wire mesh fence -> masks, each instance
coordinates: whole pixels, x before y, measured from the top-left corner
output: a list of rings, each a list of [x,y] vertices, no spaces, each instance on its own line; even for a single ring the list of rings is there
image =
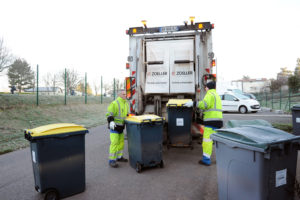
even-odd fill
[[[9,85],[10,92],[0,92],[0,110],[24,106],[57,105],[88,104],[107,103],[113,100],[117,97],[117,93],[119,89],[124,89],[125,85],[124,81],[115,78],[106,80],[101,76],[96,80],[89,80],[88,73],[80,74],[73,69],[64,69],[55,73],[45,73],[41,76],[40,71],[44,71],[44,69],[40,70],[40,67],[37,65],[34,71],[35,74],[33,82],[34,87],[26,88],[25,86],[21,89],[16,85]]]
[[[293,92],[290,90],[280,90],[276,92],[265,92],[257,93],[256,95],[257,99],[260,103],[262,107],[265,107],[270,108],[273,110],[284,110],[282,111],[290,112],[292,107],[295,105],[296,105],[300,104],[300,93],[298,92]]]

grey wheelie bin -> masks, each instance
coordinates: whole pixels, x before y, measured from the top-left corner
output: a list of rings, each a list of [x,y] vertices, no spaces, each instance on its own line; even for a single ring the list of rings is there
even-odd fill
[[[296,105],[294,106],[293,106],[291,110],[292,110],[293,126],[293,134],[296,135],[300,135],[300,105]]]
[[[300,138],[288,133],[271,127],[248,125],[247,126],[225,129],[220,129],[215,133],[210,136],[215,142],[218,182],[218,188],[219,200],[269,200],[286,200],[293,199],[294,195],[294,186],[296,173],[297,157],[300,142]]]
[[[272,126],[268,121],[259,119],[254,119],[256,120],[230,120],[226,123],[225,127],[228,128],[233,128],[242,126],[247,125],[256,125],[272,127]]]
[[[129,160],[130,164],[139,174],[143,168],[159,166],[163,168],[164,165],[162,157],[163,128],[164,118],[154,115],[142,115],[140,116],[130,116],[125,119],[128,140],[128,144]]]
[[[192,122],[193,108],[184,106],[184,104],[188,102],[189,101],[193,101],[190,99],[170,99],[167,104],[168,122],[168,140],[167,147],[189,147],[193,150],[192,141],[191,128]]]
[[[30,141],[30,146],[33,169],[35,184],[35,188],[38,192],[45,193],[45,199],[58,199],[73,195],[85,191],[85,135],[89,131],[80,125],[68,123],[60,123],[58,124],[52,124],[31,129],[25,130],[25,138]]]

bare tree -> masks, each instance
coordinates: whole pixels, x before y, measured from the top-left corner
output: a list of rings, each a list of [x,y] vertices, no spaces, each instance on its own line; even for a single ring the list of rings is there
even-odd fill
[[[59,80],[62,85],[65,86],[65,79],[66,81],[67,94],[70,94],[70,92],[76,89],[78,85],[83,79],[79,77],[79,75],[76,70],[72,69],[73,70],[68,69],[66,70],[66,74],[65,76],[65,71],[63,71],[59,73]]]
[[[98,81],[94,81],[93,86],[94,86],[95,96],[99,95],[98,94],[99,89],[100,91],[100,87],[98,83],[96,82]]]
[[[47,88],[48,94],[49,96],[49,92],[51,91],[49,91],[51,83],[51,75],[52,77],[51,73],[47,73],[43,78],[44,83],[46,88]]]
[[[9,50],[4,46],[4,42],[2,38],[0,38],[0,72],[1,72],[5,69],[9,67],[12,63],[13,59],[13,57]]]

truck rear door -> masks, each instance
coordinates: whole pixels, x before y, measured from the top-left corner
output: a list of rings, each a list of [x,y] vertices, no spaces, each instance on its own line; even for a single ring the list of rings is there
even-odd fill
[[[145,93],[195,93],[195,83],[194,60],[194,39],[185,39],[183,40],[150,41],[146,42],[146,78]]]

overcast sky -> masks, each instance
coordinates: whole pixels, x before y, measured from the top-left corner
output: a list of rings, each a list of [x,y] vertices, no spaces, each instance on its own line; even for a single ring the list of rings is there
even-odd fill
[[[0,0],[0,35],[4,40],[6,46],[18,57],[26,59],[35,70],[38,63],[40,67],[41,76],[47,72],[56,73],[66,68],[73,68],[83,75],[87,72],[89,82],[100,81],[100,75],[104,77],[105,82],[111,81],[113,77],[122,78],[128,75],[125,65],[129,50],[128,36],[124,33],[129,27],[142,26],[141,20],[146,19],[148,27],[157,26],[180,25],[191,16],[195,16],[195,22],[208,21],[215,24],[213,32],[213,48],[218,65],[218,74],[226,80],[235,80],[247,75],[253,78],[274,78],[282,66],[294,71],[296,59],[300,57],[300,0],[197,0],[193,1],[187,0],[176,1],[172,0],[154,0],[148,1],[138,0],[134,1],[128,0],[124,1],[60,0]]]

